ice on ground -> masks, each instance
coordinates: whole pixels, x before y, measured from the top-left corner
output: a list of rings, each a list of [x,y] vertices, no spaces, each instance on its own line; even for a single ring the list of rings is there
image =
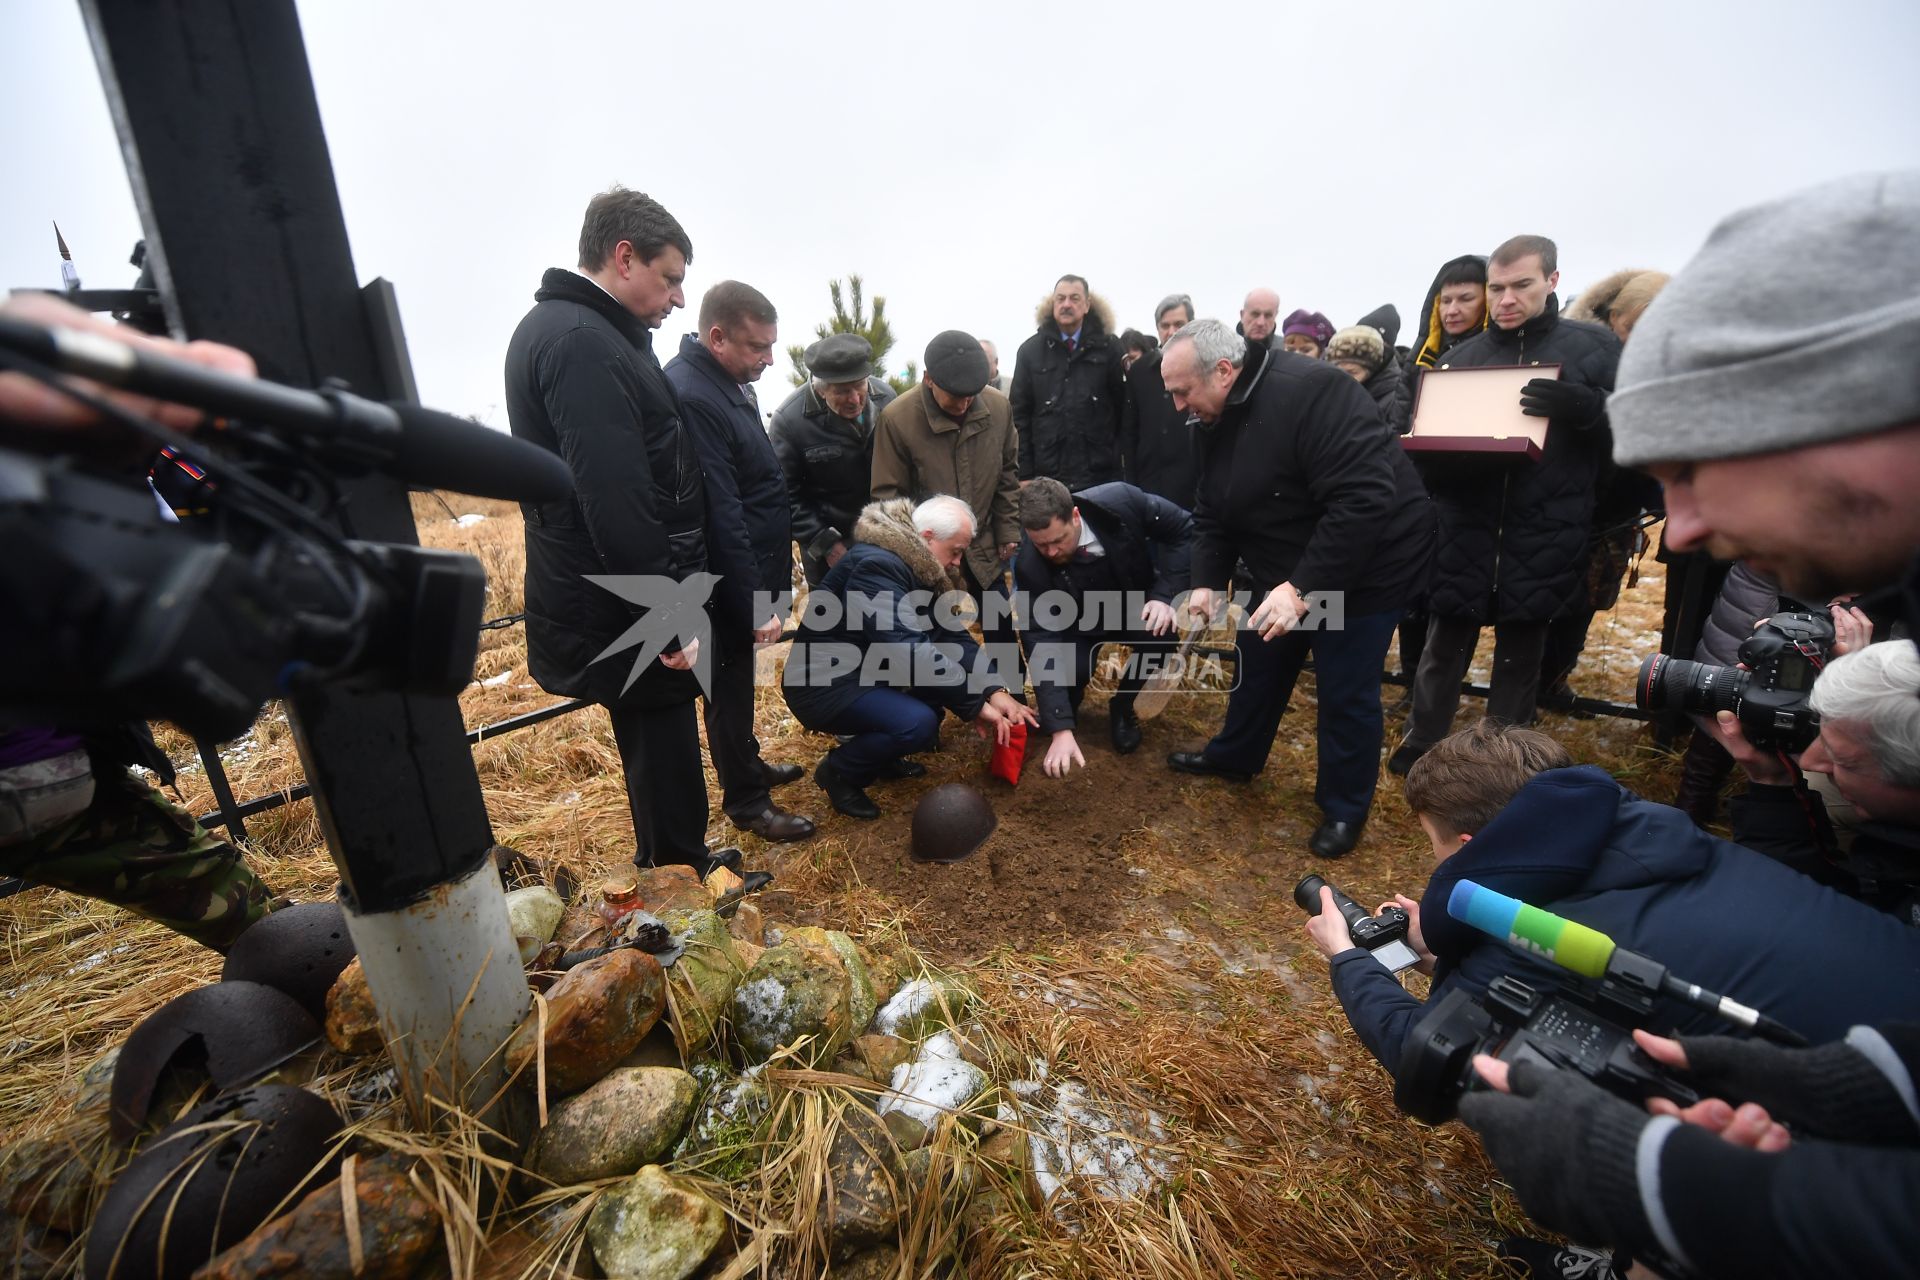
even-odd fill
[[[1159,1114],[1097,1099],[1081,1082],[1066,1080],[1050,1087],[1038,1081],[1013,1082],[1008,1088],[1024,1100],[1022,1119],[1028,1127],[1032,1167],[1037,1186],[1050,1203],[1069,1198],[1078,1187],[1106,1199],[1142,1199],[1171,1176],[1176,1162],[1167,1145],[1165,1121]]]
[[[902,1025],[921,1015],[936,1001],[937,990],[934,984],[924,977],[905,983],[877,1012],[872,1026],[875,1032],[888,1035],[897,1035]]]
[[[484,679],[478,682],[484,687],[501,687],[510,681],[516,673],[514,669],[510,669]]]
[[[477,513],[468,513],[460,516],[455,520],[457,526],[463,528],[471,527],[486,521],[487,517],[483,514]]]
[[[936,1127],[943,1115],[959,1112],[988,1089],[990,1082],[984,1072],[962,1058],[957,1041],[945,1031],[929,1037],[913,1061],[896,1066],[890,1081],[893,1092],[882,1097],[876,1109],[881,1115],[897,1111],[931,1129]]]

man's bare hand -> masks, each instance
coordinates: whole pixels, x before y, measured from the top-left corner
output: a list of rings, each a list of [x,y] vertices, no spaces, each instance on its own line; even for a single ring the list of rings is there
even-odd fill
[[[1019,547],[1019,542],[1012,542],[1001,545],[999,549],[999,558],[1003,563],[1012,560]]]
[[[1354,948],[1349,929],[1334,900],[1331,889],[1323,885],[1321,889],[1321,909],[1319,914],[1309,918],[1305,927],[1316,948],[1330,959]]]
[[[698,660],[700,641],[696,638],[686,642],[677,653],[663,653],[659,659],[661,663],[671,669],[686,671],[692,670]]]
[[[1306,611],[1305,603],[1290,583],[1283,582],[1274,588],[1265,598],[1249,619],[1249,625],[1259,632],[1263,641],[1270,641],[1291,631],[1301,621]]]
[[[1409,920],[1407,942],[1419,958],[1416,967],[1418,971],[1431,976],[1436,962],[1436,957],[1425,945],[1420,925],[1420,903],[1396,892],[1392,899],[1377,908],[1374,914],[1378,915],[1389,906],[1397,906],[1406,912]]]
[[[1863,611],[1842,601],[1837,601],[1829,607],[1836,635],[1832,650],[1832,656],[1836,657],[1861,650],[1872,643],[1873,627],[1871,620]]]
[[[846,554],[847,548],[845,542],[837,542],[826,552],[825,561],[827,567],[832,568]]]
[[[1168,634],[1174,627],[1176,619],[1173,607],[1166,602],[1150,600],[1144,604],[1140,617],[1141,622],[1147,633],[1156,637]]]
[[[758,646],[769,645],[779,640],[783,630],[781,619],[777,615],[771,617],[761,625],[755,628],[753,635],[754,643]]]
[[[1716,713],[1709,726],[1715,738],[1746,773],[1751,782],[1761,785],[1790,786],[1796,781],[1796,772],[1773,753],[1760,751],[1747,740],[1734,712],[1723,710]]]
[[[48,294],[18,293],[0,301],[0,315],[49,327],[76,330],[133,347],[241,377],[258,376],[253,358],[237,348],[204,341],[182,344],[144,334],[95,316]],[[80,429],[98,424],[97,413],[25,374],[0,373],[0,413],[11,425],[22,424],[55,429]],[[101,396],[127,410],[179,431],[196,426],[205,417],[201,410],[107,388],[83,379],[69,379],[75,386]]]
[[[990,733],[997,745],[1004,746],[1010,744],[1012,727],[1016,723],[1030,726],[1037,725],[1037,712],[1015,699],[1004,690],[996,690],[982,706],[977,718],[977,728],[984,738]]]
[[[1085,767],[1085,759],[1071,730],[1061,730],[1052,735],[1051,743],[1043,761],[1043,770],[1046,776],[1057,778],[1067,776],[1073,766]]]
[[[1205,625],[1211,623],[1219,606],[1217,594],[1212,588],[1198,587],[1189,592],[1180,606],[1180,611],[1192,624]]]

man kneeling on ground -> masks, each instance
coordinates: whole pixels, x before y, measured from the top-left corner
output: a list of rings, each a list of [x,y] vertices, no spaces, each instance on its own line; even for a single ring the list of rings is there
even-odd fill
[[[855,818],[876,819],[881,812],[863,789],[877,780],[920,776],[926,769],[905,757],[936,745],[942,710],[949,710],[1006,743],[1013,724],[1034,725],[1036,714],[1009,693],[1008,679],[996,675],[959,615],[967,593],[955,574],[976,532],[972,509],[958,498],[937,494],[916,506],[904,498],[867,505],[854,525],[853,544],[809,595],[785,671],[784,692],[795,717],[806,727],[849,737],[824,757],[813,776],[836,810]]]
[[[1818,1043],[1842,1037],[1853,1024],[1920,1018],[1920,944],[1913,929],[1759,854],[1700,831],[1682,811],[1636,798],[1600,768],[1573,765],[1564,748],[1544,734],[1488,720],[1445,739],[1418,761],[1406,779],[1406,799],[1432,844],[1437,866],[1420,902],[1395,897],[1412,918],[1411,941],[1433,979],[1432,999],[1460,984],[1477,993],[1504,974],[1543,988],[1571,977],[1451,917],[1445,909],[1454,885],[1465,879],[1597,929],[1621,946],[1670,965],[1678,975],[1754,1007]],[[1392,1071],[1425,1008],[1371,954],[1356,947],[1329,896],[1323,894],[1323,911],[1306,926],[1316,948],[1329,957],[1333,987],[1360,1039]],[[1659,1034],[1718,1034],[1727,1026],[1705,1013],[1662,999],[1648,1028]]]

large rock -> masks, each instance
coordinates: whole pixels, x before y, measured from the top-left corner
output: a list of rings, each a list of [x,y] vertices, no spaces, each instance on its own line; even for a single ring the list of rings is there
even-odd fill
[[[822,1225],[834,1251],[842,1257],[891,1236],[904,1207],[905,1172],[899,1152],[883,1123],[871,1112],[856,1104],[841,1113],[827,1156],[829,1192]]]
[[[39,1225],[67,1233],[77,1233],[85,1224],[87,1205],[95,1183],[95,1170],[78,1143],[56,1136],[28,1140],[10,1148],[0,1160],[0,1209]]]
[[[339,1179],[310,1193],[291,1210],[265,1224],[193,1273],[196,1280],[406,1280],[442,1243],[440,1210],[407,1177],[405,1160],[391,1155],[355,1162],[354,1193],[362,1255],[359,1269],[354,1266],[344,1211],[345,1183]]]
[[[991,1081],[981,1069],[962,1058],[953,1037],[937,1032],[924,1043],[915,1060],[897,1067],[891,1083],[892,1091],[882,1096],[876,1108],[884,1118],[897,1114],[904,1119],[916,1121],[930,1133],[950,1114],[977,1132],[983,1118],[982,1107],[991,1100]]]
[[[913,1057],[914,1047],[908,1042],[897,1037],[875,1033],[856,1037],[852,1046],[853,1053],[864,1069],[862,1073],[881,1083],[889,1083],[896,1068]]]
[[[516,889],[505,894],[511,931],[515,936],[523,964],[532,961],[544,945],[553,939],[566,910],[566,902],[557,891],[543,884]]]
[[[722,919],[710,909],[671,909],[660,915],[662,922],[684,950],[667,975],[675,1038],[684,1061],[717,1056],[721,1028],[726,1022],[732,998],[747,970]],[[696,880],[693,885],[704,895]]]
[[[695,1187],[652,1164],[602,1196],[587,1219],[587,1236],[595,1259],[610,1280],[685,1280],[701,1267],[721,1241],[726,1229],[726,1214],[720,1205]]]
[[[829,1063],[863,1026],[855,1023],[857,1011],[871,1011],[872,997],[863,966],[846,935],[810,928],[790,929],[780,942],[763,953],[734,993],[734,1036],[748,1062],[764,1062],[783,1049],[798,1045],[797,1059],[812,1067]]]
[[[850,936],[842,931],[803,927],[792,930],[788,936],[824,943],[839,957],[850,979],[850,1013],[852,1020],[851,1036],[858,1036],[867,1030],[873,1020],[878,1008],[874,988],[864,956]]]
[[[763,914],[757,905],[749,901],[741,901],[736,907],[733,914],[727,923],[729,933],[739,942],[749,943],[757,947],[765,946],[765,927]]]
[[[663,919],[669,910],[711,910],[712,896],[691,867],[679,863],[665,866],[637,869],[636,874],[636,891],[645,910]]]
[[[873,1031],[916,1042],[935,1032],[958,1023],[971,1006],[974,995],[957,981],[941,977],[918,977],[902,984],[877,1012],[872,1025]]]
[[[771,1096],[756,1067],[735,1076],[713,1062],[699,1062],[691,1070],[703,1090],[693,1119],[671,1162],[678,1166],[724,1182],[734,1182],[755,1175],[761,1162],[763,1131],[772,1108]]]
[[[834,1280],[894,1280],[900,1273],[901,1256],[897,1247],[887,1244],[878,1246],[835,1266],[832,1272]]]
[[[664,1157],[683,1134],[700,1092],[692,1076],[676,1067],[619,1068],[552,1111],[532,1146],[527,1167],[558,1186],[627,1175]]]
[[[329,1044],[339,1052],[354,1056],[366,1056],[381,1052],[384,1048],[379,1016],[360,959],[356,956],[337,977],[327,995],[325,1033]]]
[[[548,1090],[562,1094],[577,1092],[599,1079],[636,1048],[660,1018],[666,1006],[666,978],[656,958],[636,948],[626,948],[578,965],[546,993],[545,1070]],[[509,1071],[523,1071],[532,1081],[536,1052],[539,1048],[539,1010],[534,1009],[509,1040],[506,1061]]]

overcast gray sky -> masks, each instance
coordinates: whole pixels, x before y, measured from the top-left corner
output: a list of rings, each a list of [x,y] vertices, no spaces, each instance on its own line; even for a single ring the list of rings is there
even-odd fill
[[[1146,329],[1159,296],[1190,291],[1203,313],[1230,318],[1255,284],[1345,325],[1384,301],[1399,305],[1408,342],[1426,285],[1440,261],[1526,231],[1560,242],[1563,296],[1620,266],[1678,268],[1725,212],[1835,175],[1920,164],[1920,4],[1889,0],[1403,4],[876,4],[412,3],[402,0],[313,0],[300,8],[359,275],[396,281],[423,400],[502,425],[501,353],[545,266],[571,265],[586,198],[615,181],[653,194],[678,216],[695,243],[689,298],[728,276],[756,284],[780,309],[782,339],[805,341],[828,312],[827,279],[856,271],[889,300],[899,366],[941,328],[960,327],[1000,344],[1008,371],[1041,296],[1063,271],[1086,275],[1126,324]],[[0,286],[59,284],[50,222],[60,221],[88,286],[130,284],[126,255],[140,231],[76,5],[55,0],[8,0],[0,28]],[[664,360],[692,322],[674,315],[656,339]],[[769,407],[785,394],[785,359],[767,373]]]

